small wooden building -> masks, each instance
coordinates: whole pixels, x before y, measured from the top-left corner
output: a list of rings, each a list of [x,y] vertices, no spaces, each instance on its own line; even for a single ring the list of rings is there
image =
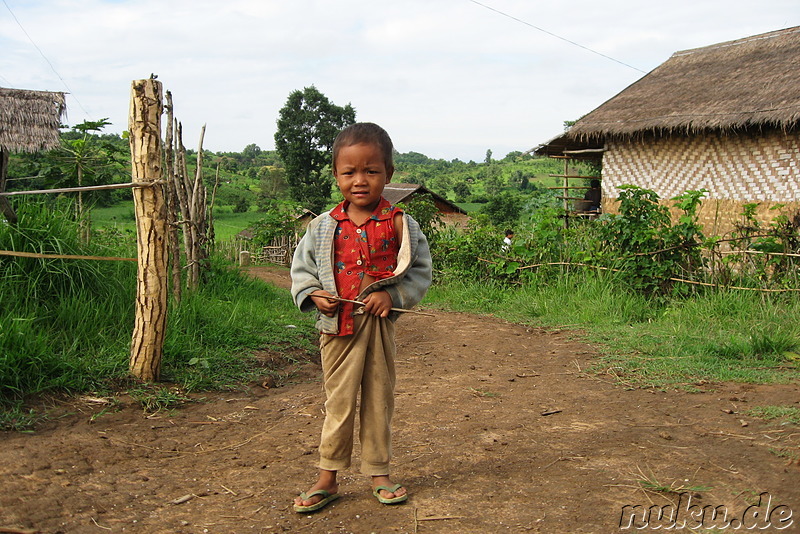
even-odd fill
[[[8,161],[10,152],[20,152],[33,153],[58,147],[60,142],[59,128],[66,109],[64,93],[55,92],[12,89],[0,87],[0,192],[5,191]],[[0,197],[0,209],[7,221],[14,222],[16,217],[10,205],[5,197]]]
[[[656,191],[664,203],[671,206],[669,199],[686,191],[705,189],[709,191],[700,211],[700,220],[707,234],[723,234],[729,231],[746,203],[759,203],[757,214],[762,221],[770,221],[776,214],[772,207],[782,203],[787,216],[800,210],[800,78],[796,75],[800,61],[800,26],[699,48],[676,52],[663,64],[579,120],[565,133],[534,149],[537,154],[602,161],[603,211],[615,211],[620,186],[630,184]]]
[[[443,223],[448,225],[465,226],[469,218],[465,210],[461,208],[454,203],[418,184],[406,183],[399,183],[391,182],[384,187],[383,195],[391,204],[403,203],[407,203],[414,199],[414,197],[427,194],[432,198],[434,203],[438,210]]]

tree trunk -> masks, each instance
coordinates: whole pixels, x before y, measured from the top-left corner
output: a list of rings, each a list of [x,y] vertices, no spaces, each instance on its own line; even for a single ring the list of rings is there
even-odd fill
[[[166,207],[162,188],[159,183],[149,187],[138,187],[133,189],[134,206],[137,224],[137,242],[138,262],[136,307],[129,368],[132,375],[144,381],[151,381],[159,379],[167,317],[168,285],[166,234]],[[133,182],[159,182],[162,177],[160,118],[163,108],[161,83],[153,79],[133,81],[132,86],[129,126]]]

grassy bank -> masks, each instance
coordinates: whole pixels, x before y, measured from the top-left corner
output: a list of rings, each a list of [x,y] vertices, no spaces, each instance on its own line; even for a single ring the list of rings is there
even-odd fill
[[[685,300],[666,302],[647,299],[640,294],[626,291],[601,274],[589,272],[581,274],[565,275],[554,284],[531,285],[513,289],[490,283],[453,283],[432,288],[426,300],[429,305],[460,311],[494,315],[511,321],[557,328],[566,327],[579,330],[586,341],[597,345],[602,355],[595,368],[609,370],[624,383],[641,387],[688,387],[700,381],[733,381],[757,383],[784,382],[800,379],[800,302],[790,295],[772,295],[741,291],[716,291]]]
[[[43,394],[93,392],[100,394],[114,389],[127,379],[129,350],[133,326],[136,278],[136,262],[14,257],[0,257],[0,409],[0,428],[17,427],[23,400]],[[171,302],[162,365],[162,380],[178,385],[183,392],[239,387],[252,377],[271,372],[252,356],[257,350],[282,354],[285,359],[304,358],[313,350],[312,318],[297,311],[286,293],[215,261],[199,291],[185,295],[179,306]],[[0,249],[24,252],[97,256],[134,257],[135,246],[128,233],[109,230],[95,232],[89,244],[78,240],[79,225],[71,220],[72,207],[31,203],[18,206],[19,225],[0,225]]]

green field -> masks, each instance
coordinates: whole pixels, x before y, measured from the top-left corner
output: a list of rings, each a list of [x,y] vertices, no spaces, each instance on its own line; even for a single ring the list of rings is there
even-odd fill
[[[223,206],[215,209],[213,214],[214,222],[215,238],[217,242],[228,240],[263,217],[262,213],[251,210],[244,213],[233,213],[231,206]],[[121,203],[111,207],[104,207],[94,208],[91,213],[92,224],[96,228],[114,228],[123,232],[135,232],[136,228],[133,205],[133,201]]]

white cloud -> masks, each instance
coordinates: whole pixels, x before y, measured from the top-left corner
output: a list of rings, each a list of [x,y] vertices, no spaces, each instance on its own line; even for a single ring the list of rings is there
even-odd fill
[[[577,119],[644,75],[597,53],[648,72],[676,51],[797,25],[800,13],[796,0],[763,0],[757,9],[744,0],[680,0],[658,4],[628,0],[611,0],[601,4],[579,0],[568,5],[517,0],[484,0],[480,2],[525,22],[519,22],[468,0],[355,1],[201,0],[4,0],[52,66],[48,65],[3,4],[0,8],[0,86],[66,91],[62,78],[72,93],[68,98],[70,124],[107,117],[114,123],[109,132],[126,129],[131,81],[155,73],[174,97],[176,114],[183,123],[185,145],[194,146],[202,124],[207,124],[206,149],[239,151],[250,142],[271,150],[278,111],[290,92],[313,84],[339,106],[351,102],[361,119],[384,124],[401,151],[418,151],[434,157],[482,160],[487,148],[500,156],[512,150],[526,150],[561,132],[563,121]]]

